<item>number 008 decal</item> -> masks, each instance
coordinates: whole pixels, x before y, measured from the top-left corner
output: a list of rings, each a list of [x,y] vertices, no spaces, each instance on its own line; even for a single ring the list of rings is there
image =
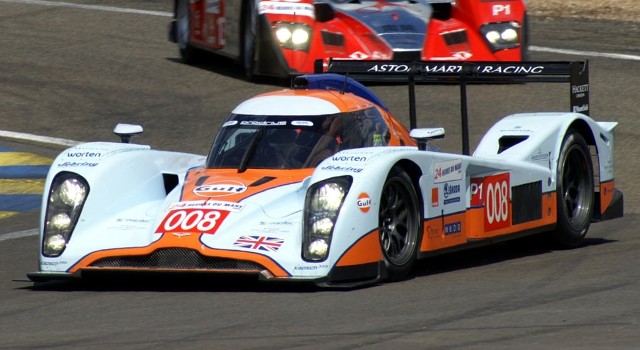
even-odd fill
[[[484,205],[484,225],[485,231],[490,231],[502,228],[509,227],[511,222],[510,181],[509,173],[494,175],[483,178],[477,178],[471,179],[472,194],[471,203],[472,206]]]
[[[198,209],[179,209],[170,211],[165,217],[158,227],[155,233],[174,232],[209,233],[210,234],[214,233],[220,224],[228,214],[228,211]]]

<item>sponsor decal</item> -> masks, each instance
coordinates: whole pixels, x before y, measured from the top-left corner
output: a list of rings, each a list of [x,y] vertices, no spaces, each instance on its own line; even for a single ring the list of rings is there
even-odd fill
[[[339,166],[335,165],[329,165],[321,167],[321,170],[333,171],[344,172],[360,173],[363,169],[362,168],[346,167]]]
[[[475,178],[471,179],[471,192],[472,196],[470,202],[471,206],[484,206],[484,228],[486,232],[511,226],[510,177],[509,173],[501,173],[503,174],[494,175],[483,178]]]
[[[572,112],[578,113],[588,111],[589,109],[589,104],[584,104],[580,106],[573,106],[572,108]]]
[[[442,236],[440,230],[436,227],[427,226],[427,237],[430,239],[441,238]]]
[[[257,236],[241,236],[234,242],[234,246],[237,247],[247,249],[264,251],[271,252],[275,252],[281,247],[284,242],[284,239],[277,238],[273,237]]]
[[[538,149],[537,153],[531,155],[531,161],[544,161],[549,160],[551,156],[551,152],[546,153],[542,153],[541,149]]]
[[[444,161],[436,162],[434,165],[434,183],[439,183],[460,180],[462,179],[462,162],[460,158],[455,160]]]
[[[371,199],[369,195],[365,192],[361,193],[360,193],[357,199],[357,205],[360,210],[364,213],[367,213],[370,209],[371,203]]]
[[[359,60],[363,60],[368,58],[369,56],[366,54],[359,51],[356,51],[352,53],[348,56],[352,59]]]
[[[224,127],[233,126],[238,124],[238,121],[234,120],[230,121],[228,121],[223,124],[222,127]]]
[[[312,126],[314,125],[313,122],[309,121],[291,121],[291,125],[296,126]]]
[[[294,270],[301,271],[312,271],[320,269],[326,269],[330,267],[329,265],[325,264],[320,264],[316,265],[312,265],[296,266],[295,265]]]
[[[575,94],[584,93],[589,91],[589,84],[585,84],[581,85],[572,85],[571,89],[573,94]]]
[[[102,156],[102,153],[98,152],[90,152],[86,151],[88,152],[67,152],[67,157],[72,158],[98,158]]]
[[[521,126],[516,126],[506,129],[500,129],[500,132],[509,132],[514,133],[512,132],[527,133],[533,133],[533,130],[526,128],[528,129],[526,129]]]
[[[445,224],[444,229],[444,234],[445,236],[459,233],[462,231],[462,225],[460,221],[456,221],[458,222],[449,223]]]
[[[253,126],[284,126],[288,123],[285,121],[240,121],[240,125]]]
[[[434,207],[438,207],[439,203],[439,188],[435,187],[433,189],[432,187],[431,198],[431,206]]]
[[[213,234],[229,213],[229,211],[199,209],[178,209],[169,211],[156,230],[155,233],[175,232],[188,233],[200,233]]]
[[[177,202],[170,205],[168,209],[169,210],[188,208],[193,209],[212,209],[223,210],[233,212],[239,212],[244,208],[244,204],[237,203],[224,201],[208,200],[198,200],[196,201],[189,201]]]
[[[541,74],[544,70],[544,66],[500,66],[486,65],[478,68],[477,73],[486,74]]]
[[[92,162],[63,162],[65,163],[60,163],[56,165],[59,167],[94,167],[98,165],[98,163]]]
[[[408,72],[412,69],[409,65],[403,64],[375,64],[375,65],[367,70],[369,72],[394,72],[399,73]]]
[[[243,183],[235,181],[221,181],[219,182],[210,183],[198,186],[193,190],[193,193],[199,196],[206,197],[220,197],[229,196],[245,192],[248,188]]]
[[[367,157],[361,156],[332,156],[331,160],[333,161],[342,162],[365,162],[367,161]]]
[[[191,233],[185,232],[172,232],[172,236],[173,235],[179,238],[186,237],[191,235]]]
[[[459,183],[455,184],[445,183],[443,187],[443,197],[445,198],[444,203],[446,205],[452,203],[456,203],[461,201],[459,200],[461,200],[459,195],[461,190],[461,186]]]
[[[315,18],[314,6],[311,4],[304,4],[292,3],[292,1],[281,2],[279,1],[260,1],[259,8],[259,14],[289,14],[299,16],[304,16],[308,17]]]

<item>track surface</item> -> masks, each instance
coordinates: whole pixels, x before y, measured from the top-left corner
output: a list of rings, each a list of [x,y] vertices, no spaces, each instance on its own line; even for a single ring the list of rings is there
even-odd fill
[[[594,57],[591,61],[591,115],[600,120],[615,120],[621,123],[617,131],[617,183],[626,196],[625,218],[592,226],[584,248],[561,251],[550,251],[540,240],[530,239],[423,261],[417,266],[415,279],[350,291],[318,290],[304,286],[264,285],[238,281],[219,283],[171,278],[152,281],[112,281],[107,284],[55,284],[33,289],[31,284],[11,281],[37,268],[36,237],[0,240],[0,349],[41,348],[146,349],[150,348],[325,349],[451,348],[534,349],[636,348],[640,342],[640,294],[638,188],[636,177],[639,165],[637,82],[640,77],[640,62]],[[15,3],[0,1],[0,83],[1,129],[82,141],[117,139],[110,132],[117,122],[140,123],[146,132],[137,142],[168,149],[206,154],[221,120],[236,104],[257,93],[277,88],[272,80],[253,85],[242,80],[242,74],[230,61],[219,59],[198,68],[179,63],[175,47],[166,41],[167,17]],[[634,24],[532,18],[532,44],[538,46],[640,55],[640,36]],[[567,86],[472,86],[470,95],[472,148],[497,116],[523,111],[568,109]],[[460,151],[458,89],[450,86],[422,86],[418,88],[419,125],[446,126],[448,137],[440,144],[446,151]],[[398,115],[408,115],[406,89],[400,86],[379,86],[374,88]],[[36,212],[0,221],[0,234],[37,228],[38,217]],[[170,12],[169,1],[100,1],[98,4]],[[532,60],[568,60],[582,57],[533,52]],[[31,145],[9,144],[46,155],[56,152]]]

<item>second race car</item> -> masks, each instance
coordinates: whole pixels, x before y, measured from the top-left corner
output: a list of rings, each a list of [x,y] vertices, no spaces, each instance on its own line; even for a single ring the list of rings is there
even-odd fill
[[[174,19],[170,26],[170,40],[178,44],[184,62],[191,63],[201,60],[203,49],[237,59],[249,77],[255,74],[285,77],[292,74],[313,72],[315,60],[332,58],[407,61],[432,60],[457,61],[518,61],[526,58],[528,45],[527,15],[524,0],[357,0],[278,0],[260,1],[254,0],[236,1],[214,0],[174,0]]]

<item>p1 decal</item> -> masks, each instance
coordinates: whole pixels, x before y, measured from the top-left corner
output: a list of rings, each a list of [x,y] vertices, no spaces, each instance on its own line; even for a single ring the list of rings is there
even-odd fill
[[[209,183],[202,185],[196,187],[193,191],[193,193],[199,196],[206,197],[221,197],[228,196],[241,193],[246,191],[247,187],[243,183],[235,181],[221,181],[219,182]]]
[[[494,175],[483,178],[475,178],[471,179],[471,192],[472,196],[470,202],[471,206],[484,206],[484,227],[485,231],[490,231],[510,226],[511,218],[510,183],[509,173],[501,173],[503,174]]]
[[[176,210],[171,210],[165,217],[156,230],[155,233],[174,232],[180,232],[184,233],[188,232],[193,233],[202,233],[213,234],[228,214],[229,211],[198,209],[178,209]]]
[[[371,202],[370,196],[367,193],[363,192],[358,196],[357,203],[358,208],[364,213],[366,213],[370,210]]]

